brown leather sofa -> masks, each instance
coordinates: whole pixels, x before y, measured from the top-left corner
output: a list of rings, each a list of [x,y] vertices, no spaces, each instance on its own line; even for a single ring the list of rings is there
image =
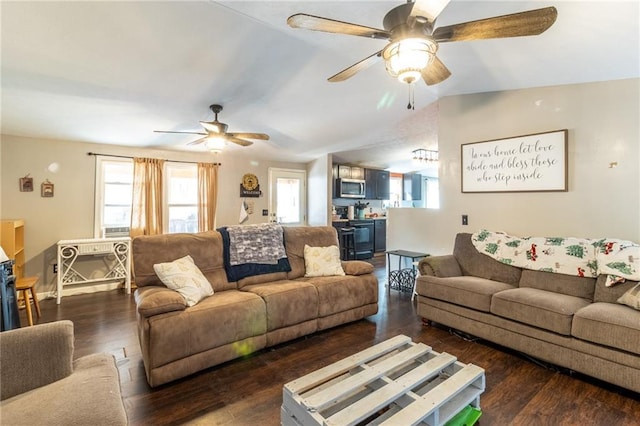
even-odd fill
[[[636,285],[635,280],[609,287],[605,287],[605,276],[601,275],[596,279],[523,269],[501,263],[477,251],[471,240],[471,234],[461,233],[456,236],[453,254],[424,258],[419,264],[420,277],[417,278],[418,314],[427,320],[445,325],[519,351],[537,358],[640,393],[640,311],[616,302],[619,297]]]
[[[336,229],[332,227],[284,227],[284,238],[287,257],[291,267],[291,272],[277,272],[247,277],[235,282],[229,282],[224,268],[222,235],[217,231],[189,234],[173,234],[136,237],[132,243],[133,268],[136,292],[138,334],[148,383],[154,387],[249,353],[325,329],[373,315],[378,311],[378,283],[371,264],[361,261],[342,261],[345,276],[305,277],[304,246],[325,247],[338,244]],[[153,264],[173,261],[189,254],[212,286],[215,293],[189,308],[180,294],[165,287],[154,272]]]

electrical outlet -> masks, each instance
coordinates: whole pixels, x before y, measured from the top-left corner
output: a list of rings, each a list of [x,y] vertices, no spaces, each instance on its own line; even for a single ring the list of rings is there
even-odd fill
[[[58,264],[56,263],[54,264],[53,265],[53,272],[55,275],[58,271]]]
[[[468,215],[464,214],[463,216],[462,214],[462,225],[468,225]]]

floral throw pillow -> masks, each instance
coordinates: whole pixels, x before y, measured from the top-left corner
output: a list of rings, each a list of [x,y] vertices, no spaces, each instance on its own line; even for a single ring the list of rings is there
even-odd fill
[[[304,249],[305,271],[305,277],[336,276],[343,276],[345,273],[342,267],[339,248],[335,245],[326,247],[312,247],[305,245]]]
[[[154,264],[154,271],[162,282],[169,288],[181,294],[184,298],[188,306],[193,306],[206,297],[214,294],[210,283],[195,264],[191,256],[188,255],[172,262]]]

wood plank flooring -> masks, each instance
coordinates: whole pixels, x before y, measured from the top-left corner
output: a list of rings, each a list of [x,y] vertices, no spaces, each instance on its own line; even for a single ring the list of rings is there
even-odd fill
[[[479,425],[640,425],[640,395],[577,374],[571,375],[544,367],[514,352],[483,341],[472,341],[441,327],[423,326],[409,294],[385,290],[386,275],[385,256],[379,256],[370,261],[375,265],[380,284],[379,312],[370,318],[321,332],[238,359],[151,390],[146,381],[137,336],[134,298],[118,290],[114,291],[66,297],[57,306],[54,299],[41,301],[42,315],[40,323],[70,318],[75,324],[75,357],[95,352],[110,352],[116,357],[120,373],[123,396],[129,420],[132,425],[279,425],[283,384],[303,375],[398,334],[404,334],[431,346],[436,352],[447,352],[457,356],[461,362],[479,365],[486,370],[487,389],[481,396],[482,415]],[[23,310],[21,323],[26,324]]]

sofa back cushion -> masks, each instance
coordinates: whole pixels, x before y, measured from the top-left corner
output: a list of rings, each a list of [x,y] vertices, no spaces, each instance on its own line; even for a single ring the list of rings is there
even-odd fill
[[[334,245],[339,246],[336,228],[330,226],[315,226],[311,227],[284,227],[285,246],[291,269],[287,274],[287,279],[295,279],[305,276],[305,269],[304,250],[305,244],[311,247],[326,247]]]
[[[214,291],[220,291],[237,288],[236,283],[227,281],[223,263],[223,248],[221,235],[216,231],[210,231],[199,233],[189,233],[167,234],[135,237],[132,242],[132,255],[134,280],[137,287],[152,285],[164,286],[153,269],[154,264],[169,262],[190,255],[197,266],[210,283]]]
[[[475,247],[472,242],[470,233],[459,233],[456,237],[453,253],[461,268],[463,275],[470,275],[478,277],[501,282],[515,286],[517,286],[521,276],[521,269],[500,262],[490,257],[479,252]]]
[[[592,300],[594,295],[596,278],[580,277],[563,274],[523,269],[519,285],[519,287],[528,287],[567,295]]]
[[[598,302],[617,303],[618,298],[619,298],[633,287],[638,284],[638,281],[627,280],[623,283],[619,283],[609,287],[605,285],[607,275],[599,275],[597,279],[595,287],[594,302]]]

